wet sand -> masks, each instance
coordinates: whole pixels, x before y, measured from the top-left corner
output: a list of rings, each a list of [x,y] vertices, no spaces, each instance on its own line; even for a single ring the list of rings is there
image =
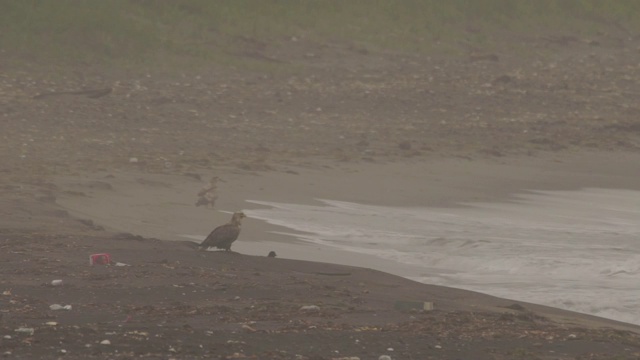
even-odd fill
[[[60,191],[56,202],[75,216],[88,219],[110,230],[167,240],[195,240],[197,236],[205,237],[215,225],[227,222],[232,211],[260,207],[251,201],[269,201],[308,204],[320,199],[326,199],[385,206],[404,206],[442,207],[459,206],[473,202],[492,202],[509,200],[511,196],[531,190],[572,190],[587,187],[640,190],[637,174],[640,170],[635,164],[640,164],[640,155],[633,153],[599,153],[582,152],[571,154],[550,154],[538,157],[519,157],[468,161],[464,159],[436,159],[425,162],[335,165],[317,168],[286,167],[282,171],[260,172],[246,172],[224,169],[217,172],[196,174],[203,180],[194,179],[192,175],[167,175],[136,172],[105,172],[75,177],[58,177],[55,182]],[[287,230],[247,218],[239,246],[244,242],[272,243],[276,242],[297,243],[293,238],[277,233]],[[213,208],[195,207],[197,193],[207,179],[214,175],[222,177],[223,181],[218,186],[218,199]],[[269,247],[252,243],[246,250],[255,255],[269,252]]]

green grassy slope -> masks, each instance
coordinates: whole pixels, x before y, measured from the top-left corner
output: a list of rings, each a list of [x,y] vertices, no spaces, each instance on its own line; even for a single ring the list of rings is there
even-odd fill
[[[6,57],[52,62],[99,62],[124,61],[128,63],[152,63],[173,58],[221,60],[234,46],[234,39],[238,37],[277,42],[294,36],[323,41],[347,41],[378,48],[393,48],[405,51],[428,51],[439,43],[453,43],[457,41],[486,42],[492,32],[524,33],[541,29],[587,33],[598,31],[600,27],[613,24],[635,31],[640,25],[640,0],[448,0],[167,0],[3,0],[0,4],[0,49]]]

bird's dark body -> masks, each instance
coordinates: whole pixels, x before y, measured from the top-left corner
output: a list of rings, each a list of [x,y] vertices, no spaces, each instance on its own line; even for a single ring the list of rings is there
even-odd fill
[[[213,230],[202,243],[201,246],[207,248],[211,247],[215,247],[219,249],[230,250],[231,244],[238,238],[240,231],[239,227],[232,224],[226,224],[218,227]]]
[[[212,247],[229,251],[233,242],[238,238],[240,231],[240,220],[246,216],[241,212],[239,213],[235,213],[229,223],[216,227],[200,245],[201,248],[206,249]]]

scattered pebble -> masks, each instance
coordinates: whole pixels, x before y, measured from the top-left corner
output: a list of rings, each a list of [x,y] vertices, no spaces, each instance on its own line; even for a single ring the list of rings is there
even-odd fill
[[[138,158],[134,157],[131,157],[129,160],[129,163],[138,163],[139,159],[138,161]]]
[[[63,280],[57,279],[58,280],[53,280],[51,283],[52,286],[59,286],[63,285]]]
[[[108,340],[104,340],[99,343],[102,345],[111,345],[111,342]]]
[[[52,326],[56,326],[59,324],[56,322],[52,321],[50,322],[46,322],[45,325]]]
[[[392,358],[390,356],[386,355],[380,355],[378,359],[379,360],[392,360]]]
[[[5,335],[3,338],[9,340],[13,338],[9,335]]]
[[[300,309],[300,311],[320,311],[320,307],[316,305],[305,305],[307,306],[302,306]]]
[[[394,348],[390,347],[386,349],[388,350],[387,351],[393,352],[394,350]]]
[[[70,305],[63,305],[65,306],[58,304],[51,304],[49,308],[54,311],[61,310],[71,310],[72,308],[72,306]]]

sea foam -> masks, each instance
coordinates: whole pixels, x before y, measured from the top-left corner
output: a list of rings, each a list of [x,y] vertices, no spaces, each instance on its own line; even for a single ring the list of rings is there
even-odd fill
[[[423,282],[462,288],[513,299],[548,305],[633,323],[640,324],[640,292],[637,288],[637,279],[640,269],[640,192],[604,189],[586,189],[577,191],[537,191],[519,195],[504,203],[467,203],[455,208],[391,207],[368,205],[332,200],[320,200],[320,205],[249,201],[263,208],[244,211],[248,216],[291,229],[291,234],[303,241],[375,256],[410,266],[415,273],[409,278]]]

